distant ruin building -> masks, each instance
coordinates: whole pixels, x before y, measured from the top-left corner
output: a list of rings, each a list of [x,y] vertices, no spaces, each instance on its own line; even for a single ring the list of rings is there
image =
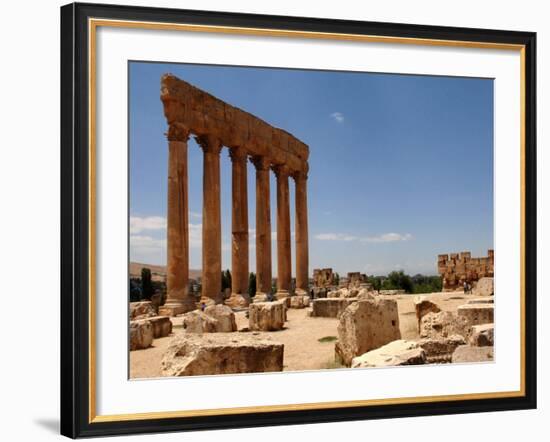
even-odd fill
[[[451,291],[464,289],[464,282],[472,284],[481,278],[494,276],[494,250],[490,249],[487,257],[471,258],[471,252],[454,253],[438,255],[438,272],[442,278],[443,291]]]
[[[369,282],[366,274],[362,274],[359,272],[348,272],[347,277],[348,287],[359,287],[361,284]]]
[[[326,268],[324,269],[314,269],[313,274],[313,283],[314,287],[324,288],[333,286],[335,282],[335,275],[333,272],[332,268]]]

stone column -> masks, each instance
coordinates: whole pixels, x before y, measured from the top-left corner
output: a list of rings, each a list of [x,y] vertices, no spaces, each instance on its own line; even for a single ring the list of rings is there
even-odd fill
[[[268,159],[264,157],[254,157],[252,161],[256,169],[256,282],[257,288],[256,293],[260,295],[271,293],[272,281],[271,240],[270,187],[270,163]]]
[[[171,124],[167,135],[169,146],[168,169],[167,234],[167,299],[164,306],[159,309],[161,314],[173,316],[196,309],[193,297],[189,293],[189,247],[188,224],[188,146],[189,130],[184,126],[177,124]]]
[[[221,291],[221,219],[220,196],[220,154],[222,145],[220,140],[212,136],[200,136],[195,139],[204,152],[203,169],[203,209],[202,232],[202,297],[201,302],[210,303],[220,303],[224,300]]]
[[[232,163],[232,255],[231,264],[232,278],[231,297],[225,302],[232,307],[245,307],[249,305],[250,299],[248,292],[249,245],[248,222],[247,166],[248,157],[246,151],[241,147],[231,148],[229,153]]]
[[[291,254],[290,221],[289,194],[289,183],[288,185],[289,170],[287,166],[283,165],[278,165],[273,168],[277,178],[277,264],[278,268],[277,285],[277,299],[288,297],[290,293],[291,275]]]
[[[295,233],[296,255],[296,294],[309,294],[309,279],[308,240],[308,222],[307,199],[307,172],[300,172],[293,175],[295,183]]]

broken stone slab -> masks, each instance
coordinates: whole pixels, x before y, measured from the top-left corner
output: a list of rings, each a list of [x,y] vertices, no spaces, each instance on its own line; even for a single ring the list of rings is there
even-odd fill
[[[418,329],[419,333],[421,329],[421,321],[423,317],[428,313],[439,313],[441,310],[439,306],[424,296],[416,296],[413,301],[414,302],[417,321]]]
[[[161,364],[161,368],[163,376],[185,376],[268,372],[283,371],[283,359],[284,345],[273,341],[248,334],[220,334],[206,335],[177,335],[171,342],[163,357]]]
[[[249,329],[259,331],[274,331],[283,329],[286,316],[286,307],[282,301],[275,301],[273,302],[254,303],[249,305]]]
[[[458,346],[467,344],[466,343],[462,335],[454,335],[447,338],[440,338],[436,339],[432,338],[425,338],[418,341],[418,346],[426,352],[426,363],[446,363],[451,362],[452,355]]]
[[[299,309],[301,309],[309,306],[310,302],[310,297],[306,295],[296,295],[291,297],[290,298],[290,308]]]
[[[173,325],[169,317],[165,316],[156,316],[154,317],[147,318],[148,321],[150,321],[153,327],[153,336],[155,339],[158,338],[165,337],[171,334]]]
[[[474,295],[479,296],[489,296],[494,295],[494,277],[483,277],[478,280],[475,286],[472,291]]]
[[[416,342],[405,340],[396,340],[374,350],[370,351],[352,359],[351,368],[381,367],[424,364],[427,362],[425,350],[420,347]]]
[[[452,362],[455,363],[482,362],[493,361],[494,357],[493,346],[481,347],[477,347],[469,345],[463,345],[456,348],[452,356]]]
[[[487,297],[483,298],[479,298],[471,299],[467,301],[467,304],[494,304],[494,298],[490,297]]]
[[[336,358],[344,365],[349,366],[353,358],[401,338],[399,323],[398,307],[396,300],[378,299],[355,302],[346,308],[340,316],[338,327],[338,340],[335,345]]]
[[[129,314],[130,320],[144,319],[150,317],[157,316],[157,313],[152,302],[150,301],[140,301],[138,302],[133,302],[129,303]]]
[[[209,306],[204,309],[204,313],[218,321],[216,328],[216,332],[230,332],[237,331],[237,328],[234,311],[228,306],[219,304]]]
[[[129,334],[129,341],[130,351],[145,349],[151,346],[153,341],[154,336],[153,331],[153,326],[151,322],[147,319],[138,319],[140,320],[130,321]]]
[[[489,346],[491,347],[494,346],[494,324],[492,323],[477,325],[472,326],[471,335],[468,343],[472,346],[484,347]]]
[[[320,298],[312,301],[312,317],[329,317],[336,318],[350,305],[358,301],[357,299],[351,298]]]
[[[484,324],[488,323],[492,323],[494,319],[494,305],[488,303],[486,304],[467,304],[459,306],[457,310],[458,319],[468,326],[470,327],[474,325]]]
[[[183,315],[183,320],[182,324],[184,329],[186,333],[216,333],[218,330],[218,320],[206,314],[202,311],[198,310],[194,310]]]

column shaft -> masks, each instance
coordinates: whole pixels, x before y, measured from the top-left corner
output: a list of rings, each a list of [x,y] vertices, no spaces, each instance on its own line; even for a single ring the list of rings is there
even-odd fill
[[[303,173],[294,174],[295,186],[295,223],[296,263],[296,294],[309,294],[309,268],[308,245],[308,232],[307,197],[307,174]]]
[[[242,148],[233,148],[229,151],[232,162],[232,268],[232,295],[240,295],[249,301],[248,292],[249,247],[248,218],[247,170],[247,156],[246,151]]]
[[[261,157],[253,158],[253,162],[256,168],[256,287],[256,292],[266,294],[271,293],[272,283],[271,239],[270,191],[270,165],[268,159]]]
[[[165,314],[174,315],[195,309],[195,302],[188,289],[189,277],[189,247],[188,224],[188,142],[189,132],[185,127],[177,125],[171,125],[168,132],[169,150],[168,163],[167,216],[167,297],[163,310]]]
[[[222,146],[219,140],[210,136],[201,136],[196,138],[204,153],[203,168],[203,209],[202,232],[202,298],[219,303],[223,301],[221,290],[221,219],[220,196],[220,153]]]
[[[277,179],[277,264],[278,268],[277,287],[277,296],[280,297],[288,296],[291,288],[291,249],[290,226],[289,189],[288,179],[289,175],[288,169],[285,165],[274,167]]]

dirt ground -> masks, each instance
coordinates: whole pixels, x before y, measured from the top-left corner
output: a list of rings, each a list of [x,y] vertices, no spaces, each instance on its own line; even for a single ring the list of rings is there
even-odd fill
[[[288,309],[287,314],[287,321],[283,330],[270,332],[259,332],[260,336],[265,336],[273,340],[284,344],[284,371],[294,371],[337,368],[342,367],[334,361],[334,345],[337,335],[337,328],[338,320],[334,318],[307,317],[307,309]],[[164,338],[155,339],[151,348],[130,352],[130,378],[146,378],[162,376],[161,371],[161,359],[172,338],[176,334],[184,333],[182,325],[182,317],[171,318],[174,326],[172,335]],[[383,296],[388,299],[395,299],[398,303],[399,317],[401,334],[403,339],[418,339],[417,324],[413,300],[415,295]],[[456,311],[457,307],[478,296],[457,292],[445,292],[423,295],[439,305],[442,310],[449,311]],[[238,330],[248,327],[248,320],[245,316],[245,311],[235,313]]]

